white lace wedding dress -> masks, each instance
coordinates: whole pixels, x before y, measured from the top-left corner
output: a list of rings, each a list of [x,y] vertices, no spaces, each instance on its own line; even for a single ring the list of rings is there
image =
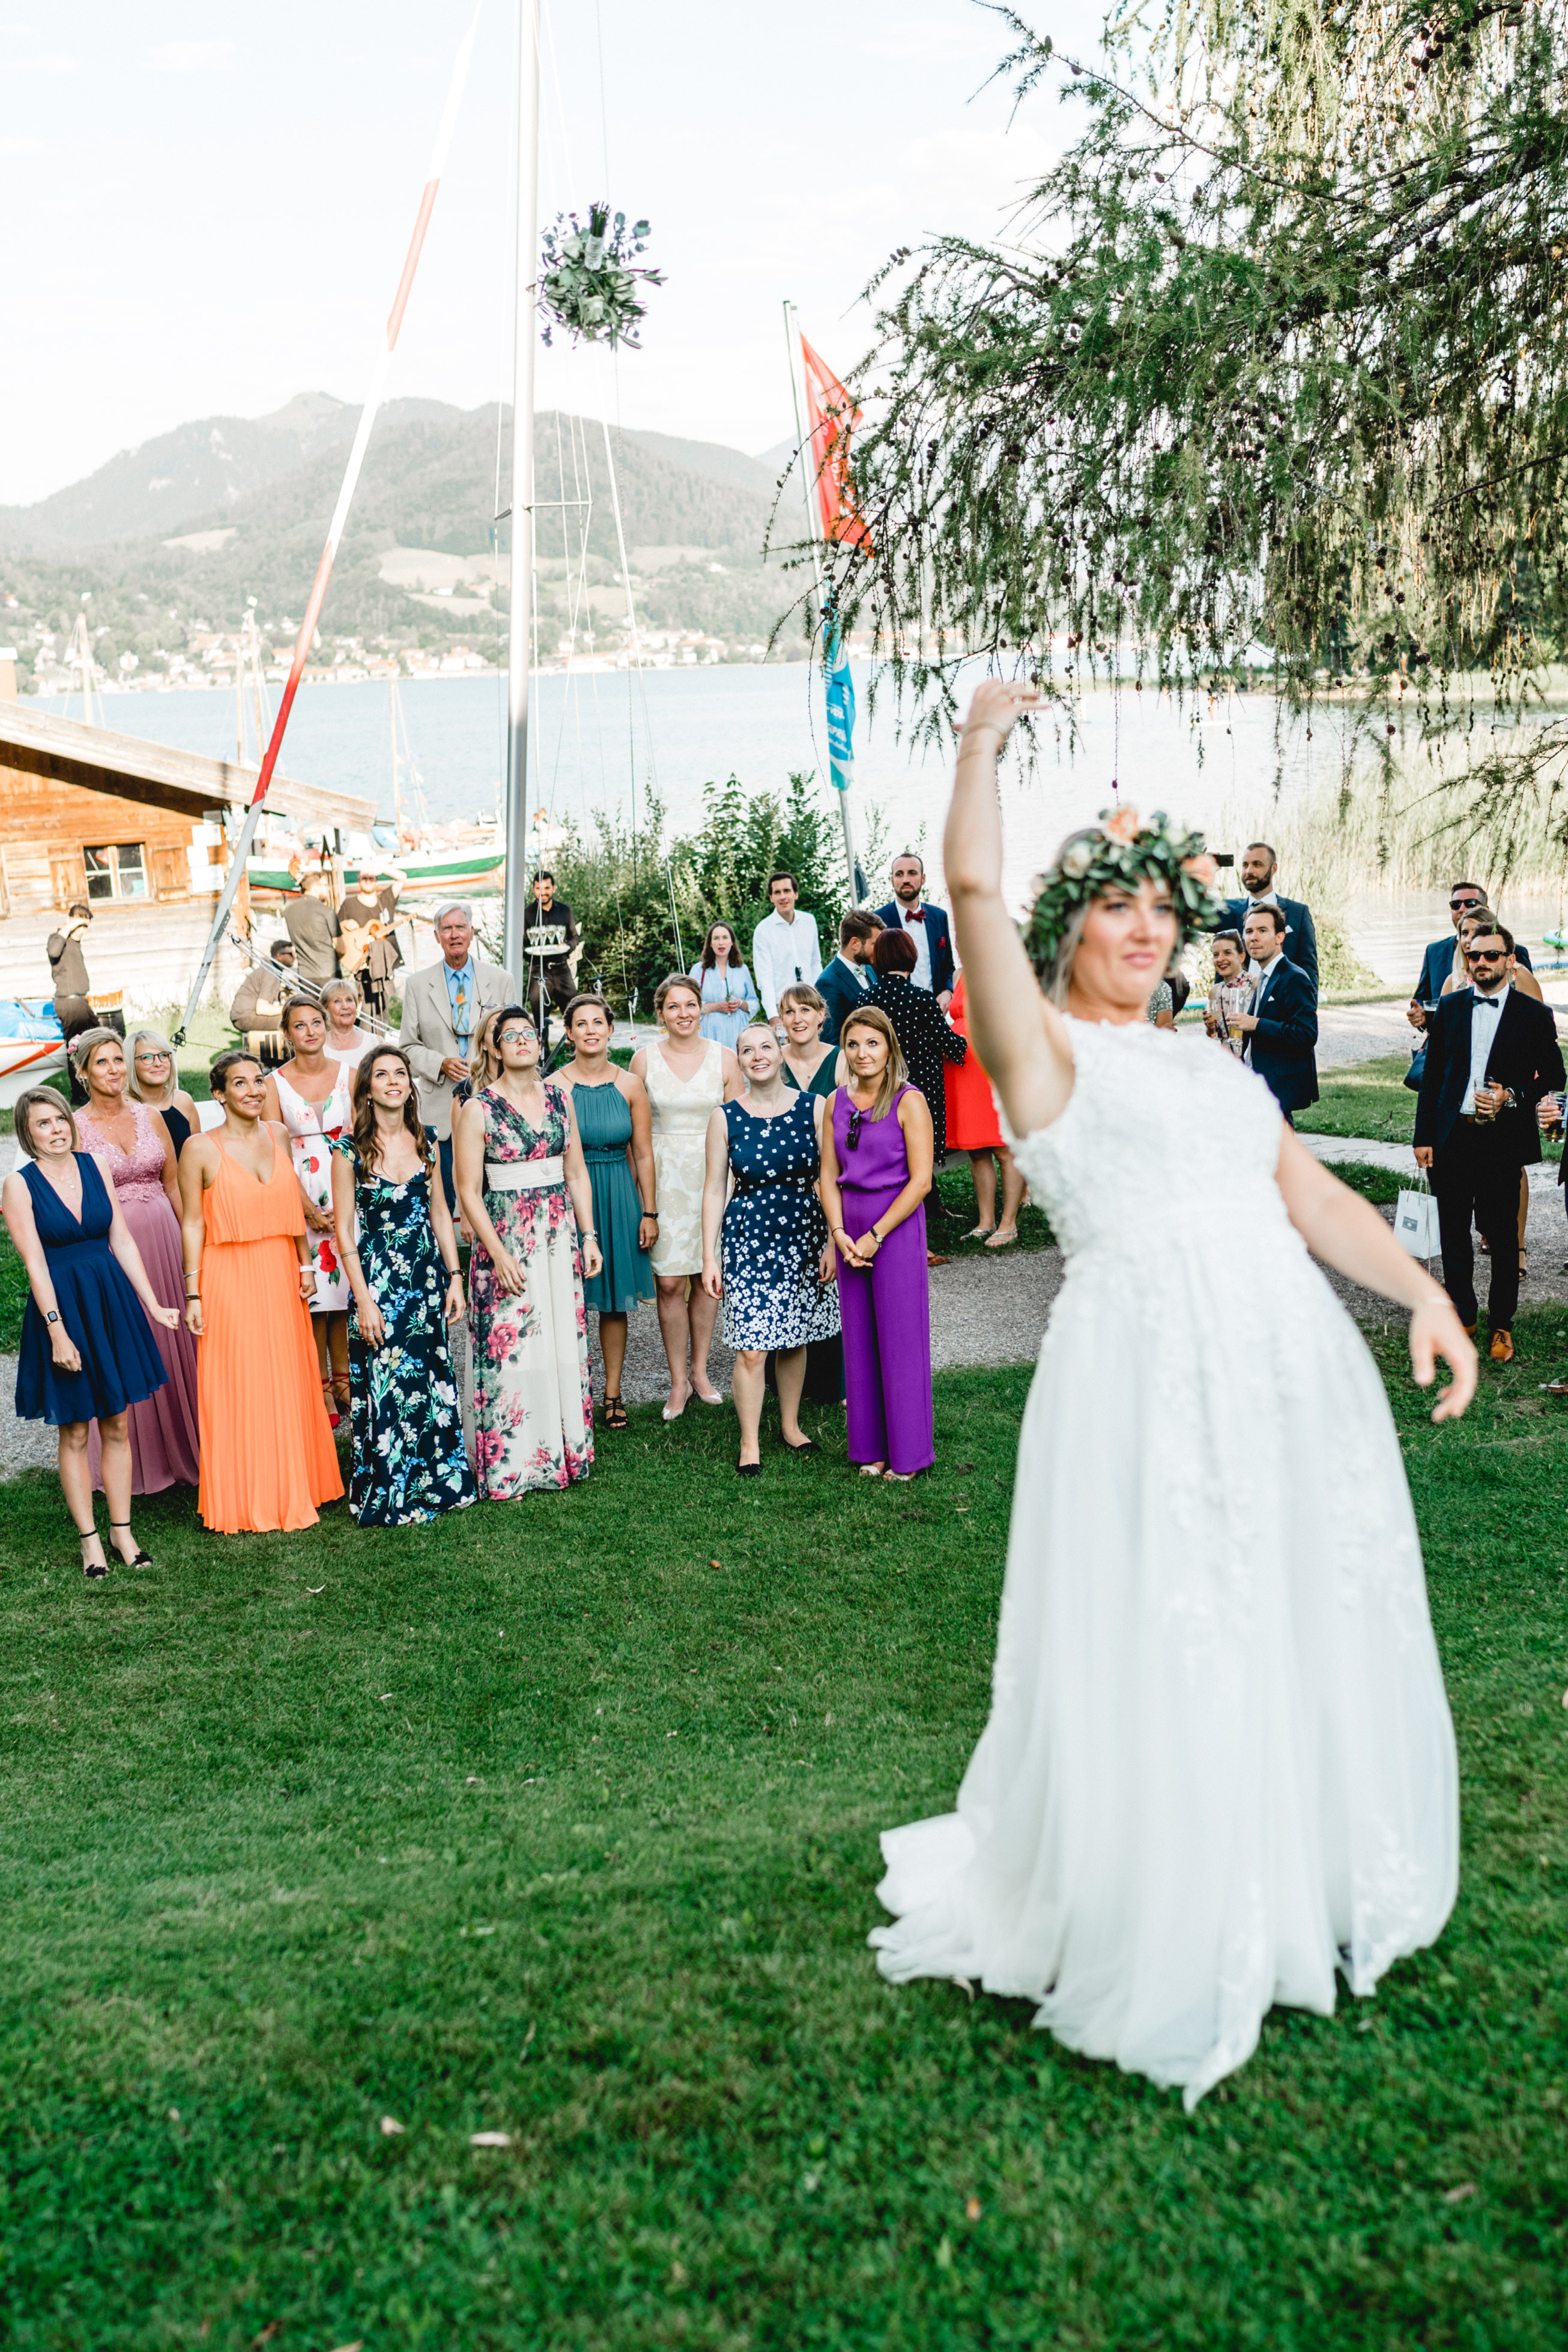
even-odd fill
[[[1076,1083],[1061,1118],[1014,1145],[1018,1163],[1060,1237],[1067,1262],[1022,1423],[989,1720],[963,1779],[956,1812],[884,1832],[881,1898],[896,1921],[872,1935],[885,1978],[964,1977],[1040,2003],[1035,2020],[1070,2048],[1184,2088],[1187,2106],[1250,2055],[1272,2001],[1332,2013],[1337,1961],[1357,1995],[1442,1929],[1458,1888],[1457,1761],[1400,1451],[1380,1379],[1360,1336],[1289,1222],[1274,1177],[1281,1123],[1267,1087],[1228,1055],[1136,1024],[1071,1024]]]

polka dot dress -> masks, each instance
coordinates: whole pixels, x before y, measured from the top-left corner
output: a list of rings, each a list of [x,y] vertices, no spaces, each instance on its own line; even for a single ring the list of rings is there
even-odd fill
[[[837,1285],[819,1283],[817,1269],[829,1234],[814,1189],[820,1163],[810,1093],[801,1093],[787,1113],[768,1120],[756,1117],[739,1100],[725,1105],[734,1191],[725,1214],[721,1239],[727,1339],[737,1349],[787,1349],[835,1336],[841,1328]]]

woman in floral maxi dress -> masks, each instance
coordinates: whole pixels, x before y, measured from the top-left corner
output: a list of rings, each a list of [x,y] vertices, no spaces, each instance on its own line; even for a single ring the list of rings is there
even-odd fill
[[[539,1040],[530,1013],[510,1007],[497,1017],[490,1039],[500,1063],[497,1077],[458,1108],[455,1121],[455,1175],[461,1208],[475,1235],[469,1282],[476,1433],[476,1480],[480,1498],[506,1499],[535,1488],[563,1487],[588,1475],[593,1461],[592,1415],[583,1278],[598,1273],[601,1255],[592,1226],[591,1192],[569,1092],[539,1078]]]

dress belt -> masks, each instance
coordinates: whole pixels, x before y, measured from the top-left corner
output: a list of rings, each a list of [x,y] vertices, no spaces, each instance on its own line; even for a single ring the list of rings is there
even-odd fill
[[[486,1160],[485,1172],[486,1191],[532,1191],[561,1184],[564,1181],[564,1157],[556,1156],[542,1159],[497,1163]]]

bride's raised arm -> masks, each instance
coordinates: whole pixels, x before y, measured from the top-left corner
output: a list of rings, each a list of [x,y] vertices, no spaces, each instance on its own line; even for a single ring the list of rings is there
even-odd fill
[[[1055,1121],[1071,1092],[1073,1067],[1065,1024],[1044,998],[1002,894],[1002,835],[997,784],[998,755],[1018,715],[1040,703],[1036,689],[998,679],[986,679],[977,687],[960,738],[955,783],[944,835],[944,870],[964,974],[967,1025],[981,1063],[993,1082],[1010,1128],[1019,1137]]]

